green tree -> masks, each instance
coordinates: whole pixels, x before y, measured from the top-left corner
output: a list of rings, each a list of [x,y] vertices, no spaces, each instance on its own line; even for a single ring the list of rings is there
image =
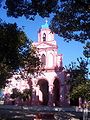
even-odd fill
[[[28,80],[28,75],[32,74],[30,75],[36,75],[40,73],[41,73],[41,69],[39,68],[41,68],[41,64],[38,52],[38,49],[32,45],[32,40],[31,43],[29,40],[27,44],[28,45],[24,48],[25,52],[24,50],[23,52],[22,56],[23,54],[22,60],[22,64],[21,68],[19,68],[21,75],[22,73],[22,77],[23,79],[27,78]]]
[[[90,8],[90,4],[89,0],[55,0],[54,1],[52,0],[33,0],[29,1],[31,0],[6,0],[6,5],[5,7],[7,11],[7,15],[10,16],[16,17],[16,18],[24,15],[26,18],[34,20],[35,16],[38,15],[42,17],[49,17],[51,13],[53,16],[53,18],[52,18],[50,27],[54,33],[55,33],[62,37],[67,41],[76,40],[74,41],[79,41],[83,43],[88,39],[90,39]]]
[[[87,42],[85,47],[84,48],[84,49],[83,53],[85,57],[89,59],[90,57],[90,42]]]
[[[90,93],[90,88],[89,90],[88,84],[90,84],[89,80],[87,78],[88,71],[87,64],[88,66],[87,60],[85,60],[81,58],[76,60],[78,61],[78,66],[77,64],[72,62],[66,70],[67,72],[70,76],[67,82],[67,83],[70,87],[70,94],[69,95],[71,100],[75,100],[79,98],[80,97],[86,96],[85,97],[89,99],[88,96],[89,92]],[[87,96],[83,95],[88,91],[88,93],[85,95]]]
[[[12,0],[6,0],[6,7],[5,7],[7,10],[7,15],[10,16],[16,17],[16,18],[24,15],[25,17],[30,19],[33,20],[35,19],[33,18],[37,15],[40,15],[42,17],[49,17],[50,13],[51,13],[55,10],[57,6],[58,0],[53,0],[55,1],[51,0],[50,1],[48,0],[14,0],[16,1]]]
[[[17,27],[16,22],[15,24],[5,23],[1,22],[3,23],[0,23],[0,88],[4,87],[5,83],[6,83],[6,79],[7,79],[12,75],[14,71],[19,70],[17,69],[21,68],[25,70],[27,69],[29,73],[33,74],[35,72],[39,69],[40,61],[39,63],[39,58],[37,54],[37,52],[34,47],[33,47],[31,43],[27,38],[25,34],[21,29]],[[27,66],[30,65],[29,67]]]
[[[8,24],[1,22],[0,25],[0,87],[4,87],[2,86],[5,85],[6,78],[10,77],[10,74],[8,74],[12,72],[11,71],[18,68],[20,63],[20,55],[19,50],[20,52],[20,47],[23,45],[26,40],[26,38],[24,32],[19,29],[16,24]],[[22,35],[22,39],[21,37]]]
[[[85,101],[85,99],[89,101],[90,101],[90,81],[88,80],[86,80],[86,83],[79,84],[77,87],[74,87],[71,93],[71,95],[70,95],[73,100],[78,99],[80,97],[84,99]]]

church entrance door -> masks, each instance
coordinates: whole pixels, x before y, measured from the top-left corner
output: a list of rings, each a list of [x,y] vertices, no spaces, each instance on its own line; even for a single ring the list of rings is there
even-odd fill
[[[39,87],[40,91],[39,98],[43,98],[40,100],[39,100],[41,105],[48,105],[49,96],[49,92],[48,81],[44,79],[40,79],[38,82]]]

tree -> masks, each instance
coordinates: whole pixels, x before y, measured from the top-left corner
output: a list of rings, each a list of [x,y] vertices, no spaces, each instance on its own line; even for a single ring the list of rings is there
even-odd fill
[[[37,54],[37,52],[34,47],[33,48],[31,43],[27,38],[25,34],[21,29],[17,27],[16,22],[15,24],[5,23],[2,22],[0,25],[0,88],[4,87],[6,82],[6,78],[7,79],[12,75],[14,71],[19,70],[17,69],[22,68],[26,70],[27,69],[29,73],[33,74],[35,72],[38,70],[39,70],[39,64],[40,66],[39,58]]]
[[[7,14],[8,16],[12,16],[18,18],[16,17],[22,16],[24,15],[25,17],[33,20],[35,16],[39,14],[41,17],[49,17],[49,14],[53,12],[56,8],[58,0],[53,0],[55,1],[51,0],[50,1],[46,0],[42,0],[44,1],[40,0],[14,0],[16,1],[12,0],[6,0],[6,4]]]
[[[31,44],[29,40],[28,48],[25,52],[24,56],[23,57],[23,63],[24,67],[23,65],[24,71],[26,71],[28,75],[28,73],[34,74],[33,75],[37,73],[37,75],[40,71],[41,63],[39,57],[38,51],[37,48],[32,45],[32,42]]]
[[[0,22],[0,87],[4,87],[2,86],[5,85],[6,78],[10,77],[9,75],[11,74],[9,74],[13,69],[17,69],[18,66],[19,68],[20,60],[20,55],[19,50],[20,48],[24,43],[26,39],[24,32],[19,29],[16,24],[7,24],[2,22],[1,24]],[[23,36],[22,37],[22,38],[19,37]]]
[[[72,62],[66,70],[67,72],[70,76],[67,82],[67,83],[70,87],[70,94],[69,94],[71,101],[74,100],[78,100],[79,97],[83,97],[84,96],[88,99],[90,99],[90,97],[88,97],[88,95],[90,92],[90,90],[88,86],[90,83],[88,79],[87,78],[88,71],[87,64],[88,66],[87,60],[85,60],[81,58],[79,59],[77,59],[77,60],[79,64],[77,65],[75,65],[77,64]],[[87,93],[85,96],[86,91]]]
[[[86,80],[86,83],[79,84],[76,88],[75,86],[73,90],[72,89],[71,97],[73,100],[78,99],[80,97],[84,99],[85,101],[85,99],[89,101],[90,101],[90,81],[88,80]]]
[[[82,43],[86,43],[84,42],[88,39],[90,39],[90,28],[89,30],[90,24],[89,18],[90,14],[90,4],[88,2],[90,1],[85,2],[85,0],[62,0],[60,7],[56,12],[51,22],[51,25],[50,26],[52,30],[53,31],[60,36],[61,36],[67,41],[75,40],[76,41],[80,41]]]
[[[78,86],[76,85],[83,83],[81,82],[85,82],[88,71],[87,65],[87,61],[81,58],[76,60],[78,61],[78,66],[75,62],[71,62],[73,63],[69,64],[68,68],[67,66],[66,69],[67,72],[70,76],[69,81],[68,81],[72,89],[73,89],[74,86]]]
[[[84,49],[83,53],[85,57],[89,59],[90,57],[90,42],[87,42],[85,47],[84,48]]]
[[[27,0],[6,0],[6,5],[5,7],[7,11],[7,15],[10,16],[16,17],[23,16],[23,14],[26,18],[34,20],[34,19],[36,15],[40,15],[42,17],[49,17],[52,13],[54,17],[52,18],[50,27],[53,32],[54,32],[65,39],[67,41],[76,40],[74,41],[79,41],[83,43],[88,39],[90,39],[90,16],[90,4],[89,0],[56,0],[52,1],[54,0],[49,1],[47,0],[40,1],[42,0],[31,0],[33,1]]]

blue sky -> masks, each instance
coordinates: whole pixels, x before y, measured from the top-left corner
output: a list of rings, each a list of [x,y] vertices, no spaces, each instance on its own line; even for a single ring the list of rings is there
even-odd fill
[[[45,19],[40,18],[42,17],[36,16],[36,19],[33,21],[27,20],[23,17],[21,17],[17,19],[16,19],[12,17],[7,17],[5,10],[1,9],[0,10],[0,18],[2,18],[2,20],[7,22],[12,23],[16,22],[19,27],[21,27],[26,34],[28,38],[34,41],[37,41],[37,36],[38,38],[37,33],[38,31],[42,24],[43,25],[45,23]],[[78,61],[77,60],[77,58],[84,57],[82,53],[83,53],[83,47],[84,45],[78,42],[73,41],[68,43],[66,42],[64,42],[63,38],[62,38],[57,35],[55,35],[55,39],[57,42],[58,48],[58,52],[59,54],[63,54],[63,65],[66,66],[64,65],[69,66],[67,65],[73,61],[74,62]],[[48,25],[50,21],[50,20],[48,17]]]

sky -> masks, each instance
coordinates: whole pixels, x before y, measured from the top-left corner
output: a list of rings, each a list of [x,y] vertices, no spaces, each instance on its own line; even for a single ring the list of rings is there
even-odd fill
[[[38,37],[37,33],[39,29],[41,26],[41,25],[45,24],[45,17],[44,19],[38,16],[37,15],[34,21],[33,21],[25,19],[25,17],[20,17],[16,19],[12,17],[7,17],[5,10],[4,11],[1,7],[0,12],[0,18],[4,21],[8,23],[14,23],[16,22],[19,27],[23,29],[23,30],[26,34],[29,39],[31,39],[31,40],[36,42],[38,38]],[[55,39],[57,43],[58,47],[58,52],[59,54],[63,54],[63,66],[66,66],[64,65],[68,66],[72,61],[75,62],[77,61],[77,58],[84,57],[83,54],[83,47],[84,45],[82,43],[74,41],[68,43],[64,41],[65,40],[57,35],[55,35]],[[50,23],[50,19],[48,17],[48,24]]]

